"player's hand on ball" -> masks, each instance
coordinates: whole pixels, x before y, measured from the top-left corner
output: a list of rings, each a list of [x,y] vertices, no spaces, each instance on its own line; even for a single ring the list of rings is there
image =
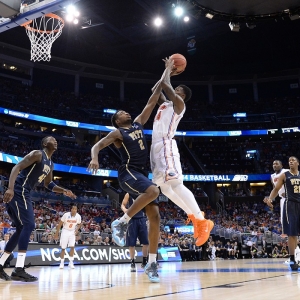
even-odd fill
[[[174,60],[173,62],[173,66],[171,71],[170,76],[174,76],[179,74],[182,72],[178,73],[177,74],[177,69],[174,65]],[[163,60],[165,63],[165,68],[167,68],[169,64],[170,58],[171,57],[167,58],[167,57],[164,59]]]

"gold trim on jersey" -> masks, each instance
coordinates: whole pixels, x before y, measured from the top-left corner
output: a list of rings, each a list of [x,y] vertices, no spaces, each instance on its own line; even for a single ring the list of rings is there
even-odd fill
[[[132,190],[139,194],[142,194],[140,192],[134,189],[126,182],[124,183]]]
[[[48,160],[50,160],[50,159],[47,154],[45,150],[42,151],[45,153],[45,154]]]
[[[122,141],[122,143],[123,147],[126,152],[128,156],[127,164],[126,165],[126,169],[129,174],[136,180],[138,179],[129,171],[128,166],[128,165],[130,161],[130,155],[126,147]]]
[[[23,225],[22,221],[20,217],[20,213],[17,202],[16,200],[15,202],[18,213],[18,218],[21,224],[22,225]]]
[[[23,190],[22,188],[22,195],[25,205],[25,206],[27,210],[27,206],[26,199],[24,195],[24,187],[29,177],[29,176],[35,167],[36,166],[36,162],[32,167],[30,171],[28,173],[25,180],[24,181],[23,185],[22,186]]]

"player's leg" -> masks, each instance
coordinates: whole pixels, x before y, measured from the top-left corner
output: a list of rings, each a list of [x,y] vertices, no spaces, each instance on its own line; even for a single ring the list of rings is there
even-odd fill
[[[6,209],[10,218],[14,223],[16,227],[16,230],[9,240],[5,248],[5,250],[3,254],[0,259],[0,278],[6,281],[10,281],[11,277],[7,275],[5,271],[3,270],[5,263],[10,256],[13,250],[14,250],[18,243],[19,237],[23,227],[23,225],[21,224],[16,212],[14,210],[14,199],[12,199],[12,201],[7,204],[6,205]]]
[[[141,266],[141,268],[144,268],[146,265],[148,261],[149,249],[149,245],[147,244],[148,245],[143,245],[142,248],[143,260]]]
[[[143,217],[144,218],[140,218],[136,221],[138,222],[137,231],[138,232],[137,236],[140,242],[143,246],[142,247],[143,260],[141,266],[141,268],[144,268],[146,265],[148,261],[149,249],[148,229],[147,222],[147,218]],[[155,203],[156,199],[155,201],[148,205],[152,205],[152,203]],[[146,208],[145,211],[146,213]]]
[[[75,232],[73,231],[69,231],[68,236],[69,234],[68,241],[68,246],[70,247],[69,260],[69,266],[72,270],[73,269],[75,268],[74,263],[74,259],[75,243]]]
[[[119,176],[120,185],[122,189],[132,195],[136,195],[138,196],[121,219],[123,221],[129,220],[131,218],[137,213],[143,209],[146,205],[150,203],[157,198],[159,194],[159,190],[157,186],[143,174],[132,170],[130,170],[132,176],[125,178],[127,180],[123,181]]]
[[[193,222],[193,217],[195,218],[194,221],[194,231],[197,231],[197,236],[196,245],[199,246],[203,245],[206,242],[210,235],[210,231],[214,228],[214,223],[210,220],[206,220],[203,215],[198,205],[192,192],[181,183],[174,182],[173,184],[172,182],[172,188],[173,190],[180,198],[185,199],[187,205],[188,205],[192,212],[192,216],[188,216],[192,219]]]
[[[282,225],[282,219],[283,221],[282,217],[283,219],[283,210],[285,199],[286,198],[280,198],[280,220]]]
[[[131,272],[136,272],[135,259],[135,248],[138,234],[137,221],[139,219],[132,218],[128,223],[128,229],[126,233],[126,246],[128,247],[130,255],[130,261],[131,267],[130,265]]]
[[[65,268],[64,267],[64,260],[65,252],[65,248],[61,248],[60,258],[61,260],[59,267],[61,269]]]
[[[295,250],[297,246],[297,238],[300,227],[300,215],[299,217],[300,209],[300,204],[290,201],[286,201],[284,202],[283,211],[282,221],[283,229],[283,233],[288,235],[288,246],[290,257],[290,269],[293,271],[297,271],[299,267],[295,260]]]
[[[129,208],[127,212],[121,218],[116,220],[112,222],[111,226],[112,230],[112,235],[115,242],[120,246],[124,246],[126,241],[126,234],[128,223],[133,216],[141,210],[148,204],[157,198],[159,194],[159,190],[157,186],[152,183],[146,176],[139,172],[133,171],[135,170],[130,170],[130,178],[128,174],[123,175],[119,173],[119,182],[122,189],[130,194],[138,195],[133,204]]]
[[[64,269],[65,252],[66,247],[67,249],[69,239],[68,232],[68,231],[64,229],[61,231],[60,242],[61,250],[60,257],[61,261],[59,267],[60,269]]]
[[[17,211],[20,222],[23,226],[19,236],[18,247],[18,254],[15,268],[11,275],[12,280],[28,282],[37,281],[38,278],[29,274],[25,270],[25,260],[30,236],[35,227],[34,218],[34,214],[32,204],[29,193],[22,189],[22,187],[18,188],[15,184],[15,199],[14,204]]]
[[[155,203],[150,203],[147,207],[146,205],[145,211],[149,221],[149,232],[148,236],[149,242],[149,259],[147,264],[145,267],[145,272],[148,276],[149,280],[152,282],[159,282],[160,280],[158,274],[158,267],[156,259],[157,257],[158,244],[160,231],[160,218],[158,205]]]

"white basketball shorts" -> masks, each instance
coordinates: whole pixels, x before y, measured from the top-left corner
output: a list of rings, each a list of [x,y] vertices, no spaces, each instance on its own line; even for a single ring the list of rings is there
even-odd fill
[[[176,141],[173,138],[168,140],[163,140],[155,142],[152,142],[150,153],[150,158],[151,168],[153,175],[152,181],[159,186],[166,183],[170,183],[176,181],[182,183],[183,181],[182,174],[182,170],[180,161],[180,157]]]
[[[62,249],[66,249],[68,247],[74,247],[75,245],[75,231],[73,230],[67,230],[63,229],[61,233],[60,244],[60,245]]]

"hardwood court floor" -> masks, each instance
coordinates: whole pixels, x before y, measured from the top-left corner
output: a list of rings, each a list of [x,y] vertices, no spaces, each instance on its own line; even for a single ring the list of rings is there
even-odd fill
[[[167,299],[173,300],[196,299],[228,299],[232,300],[243,299],[263,299],[281,300],[286,299],[298,299],[300,292],[300,273],[291,273],[284,263],[284,259],[244,259],[242,260],[224,260],[197,262],[168,262],[160,263],[159,274],[161,283],[149,283],[148,278],[138,266],[138,272],[130,273],[130,264],[91,265],[77,266],[72,270],[67,267],[61,270],[57,267],[31,267],[28,272],[39,277],[39,281],[34,283],[27,283],[11,281],[7,282],[0,280],[0,300],[11,300],[91,300],[95,299],[108,300],[125,300],[148,299],[158,300]],[[13,268],[5,269],[9,275]]]

